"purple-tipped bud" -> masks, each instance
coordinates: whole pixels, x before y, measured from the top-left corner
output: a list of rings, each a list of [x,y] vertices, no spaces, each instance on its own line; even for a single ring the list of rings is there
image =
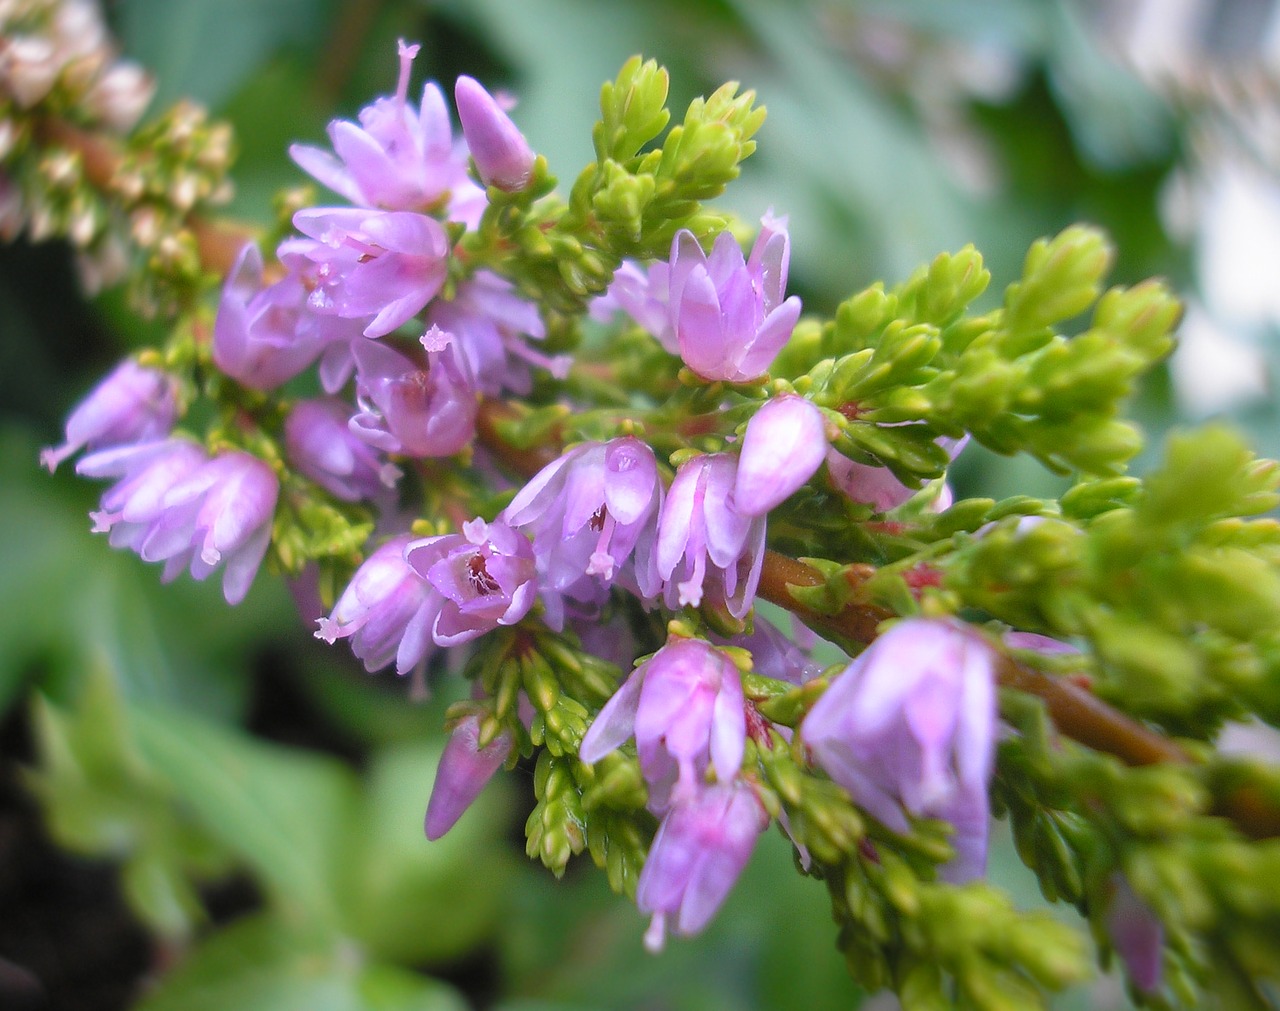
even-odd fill
[[[52,473],[61,462],[84,448],[93,450],[156,439],[168,435],[177,414],[175,381],[164,372],[144,367],[130,359],[123,362],[93,389],[68,418],[65,429],[65,442],[60,446],[43,449],[39,460]]]
[[[802,309],[798,297],[783,298],[789,262],[789,242],[785,220],[766,215],[748,262],[731,233],[726,231],[717,236],[710,255],[705,254],[691,231],[681,229],[673,239],[669,270],[671,320],[685,365],[704,379],[745,382],[763,374],[790,337]]]
[[[300,401],[291,410],[285,422],[285,441],[290,463],[297,470],[340,499],[352,502],[379,497],[395,486],[401,471],[381,458],[374,448],[354,434],[350,429],[351,407],[343,401],[333,398]]]
[[[1112,942],[1135,986],[1144,993],[1152,994],[1159,990],[1163,979],[1163,955],[1164,933],[1163,925],[1148,906],[1133,891],[1127,880],[1121,874],[1114,877],[1115,890],[1106,920]]]
[[[739,671],[726,654],[702,640],[676,638],[638,667],[600,712],[580,744],[581,761],[596,762],[634,735],[642,771],[650,792],[649,807],[655,814],[695,796],[703,787],[707,770],[713,768],[720,783],[731,781],[740,770],[745,744],[745,704]]]
[[[398,673],[406,674],[421,661],[431,646],[431,630],[442,601],[432,588],[405,560],[405,550],[412,538],[401,535],[386,542],[373,552],[359,568],[339,599],[329,617],[319,619],[315,636],[331,644],[339,638],[350,637],[353,652],[372,674],[395,661]]]
[[[980,876],[985,868],[989,814],[988,787],[993,768],[996,722],[995,653],[977,633],[949,621],[912,618],[898,622],[837,676],[803,721],[799,732],[817,764],[860,805],[895,832],[910,831],[904,812],[952,822],[955,857],[941,872],[946,879],[958,883]]]
[[[483,788],[506,760],[511,751],[513,743],[509,732],[504,731],[483,748],[479,747],[480,718],[473,714],[465,717],[454,729],[442,755],[425,815],[424,829],[427,839],[433,841],[443,836],[478,797]]]
[[[486,184],[508,192],[520,192],[530,183],[536,157],[521,132],[485,88],[470,76],[459,76],[456,82],[455,99],[464,137],[481,178]]]
[[[637,884],[636,901],[641,912],[652,914],[651,925],[645,936],[646,947],[655,952],[662,950],[668,926],[680,935],[692,935],[703,929],[726,898],[749,859],[759,836],[769,824],[768,814],[750,786],[740,781],[708,786],[667,812],[657,831]]]
[[[468,641],[500,625],[511,625],[523,618],[533,604],[536,595],[535,562],[532,547],[527,538],[500,521],[488,524],[479,518],[463,524],[463,532],[415,540],[406,549],[405,556],[410,565],[445,598],[431,631],[437,644],[446,646]]]
[[[771,400],[761,407],[749,422],[743,439],[733,496],[734,506],[740,514],[753,517],[764,515],[799,489],[817,470],[824,460],[828,446],[822,412],[809,401],[799,396],[785,395]]]

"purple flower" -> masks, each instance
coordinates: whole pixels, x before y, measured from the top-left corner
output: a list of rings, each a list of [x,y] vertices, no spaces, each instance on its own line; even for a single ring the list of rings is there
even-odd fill
[[[828,470],[833,486],[854,501],[870,504],[879,512],[886,512],[903,504],[919,493],[919,489],[909,488],[898,479],[889,468],[864,464],[851,460],[832,448],[825,454]],[[937,441],[947,452],[951,460],[955,460],[968,442],[968,435],[959,439],[941,438]],[[931,507],[937,512],[949,507],[951,500],[950,489],[945,486]]]
[[[736,240],[727,230],[716,237],[711,254],[706,256],[691,232],[682,229],[674,237],[670,259],[670,300],[671,318],[684,364],[704,379],[743,382],[762,375],[790,336],[800,314],[800,301],[795,295],[783,300],[789,261],[789,242],[785,220],[766,215],[749,259],[745,262]]]
[[[412,540],[408,534],[392,538],[375,550],[358,569],[328,618],[319,618],[316,636],[331,644],[339,638],[350,638],[353,652],[371,673],[382,669],[395,661],[398,674],[406,674],[425,657],[431,645],[431,630],[443,600],[405,559],[405,552]]]
[[[436,301],[430,306],[427,316],[429,323],[455,335],[458,346],[468,361],[482,393],[496,397],[507,391],[525,396],[532,390],[532,382],[528,365],[545,368],[562,379],[571,360],[564,356],[549,357],[531,348],[523,338],[542,340],[545,336],[545,327],[536,305],[518,295],[511,283],[489,271],[481,270],[459,286],[455,297],[448,301]]]
[[[285,443],[291,465],[339,499],[350,502],[377,498],[395,485],[402,472],[381,458],[373,448],[350,430],[351,409],[348,404],[335,398],[298,401],[285,420]]]
[[[131,359],[126,359],[101,381],[71,413],[65,427],[65,442],[60,446],[43,449],[39,460],[52,474],[61,462],[83,449],[97,450],[109,447],[149,441],[168,435],[177,414],[176,382],[166,373],[139,365]]]
[[[328,130],[337,158],[318,148],[296,144],[289,149],[294,160],[318,181],[357,205],[400,211],[432,211],[447,200],[450,217],[474,226],[485,203],[483,191],[467,177],[466,152],[454,143],[451,121],[443,93],[434,82],[425,84],[419,109],[415,111],[407,105],[409,75],[419,47],[399,42],[400,72],[395,96],[380,98],[359,112],[360,124],[342,120],[331,121]]]
[[[158,370],[147,369],[128,357],[100,382],[67,418],[67,443],[41,450],[40,461],[52,474],[64,460],[84,449],[102,449],[132,443],[142,443],[168,435],[178,411],[177,385],[172,377]]]
[[[955,858],[942,870],[945,879],[959,883],[981,875],[985,866],[989,815],[988,785],[992,772],[996,724],[994,652],[977,633],[949,621],[910,617],[895,624],[834,680],[803,721],[799,732],[818,765],[859,804],[893,831],[910,831],[903,809],[915,816],[945,819],[954,825]]]
[[[480,720],[475,714],[463,718],[454,729],[441,757],[426,812],[424,826],[426,837],[433,841],[443,836],[475,800],[483,788],[506,760],[513,746],[511,734],[505,730],[483,748],[479,747]]]
[[[733,495],[734,506],[741,514],[752,517],[764,515],[799,489],[822,465],[828,446],[824,421],[821,411],[809,401],[799,396],[785,395],[767,401],[749,421],[742,443]]]
[[[607,323],[616,310],[624,311],[639,325],[656,338],[669,353],[680,354],[680,347],[673,325],[669,300],[670,294],[670,266],[667,262],[655,261],[646,268],[632,261],[624,261],[615,273],[612,281],[605,294],[594,300],[591,305],[591,316]]]
[[[362,341],[352,345],[357,365],[357,398],[360,410],[350,421],[351,431],[361,440],[384,451],[418,457],[442,457],[457,454],[473,439],[477,404],[469,373],[454,350],[451,336],[433,328],[424,336],[425,366],[380,342]]]
[[[164,561],[163,580],[170,581],[185,567],[196,580],[204,580],[225,560],[223,591],[228,604],[238,604],[245,596],[269,545],[279,484],[269,465],[245,452],[233,451],[208,459],[200,448],[183,440],[171,440],[97,453],[80,461],[76,472],[95,477],[114,476],[120,479],[103,497],[101,510],[93,514],[95,532],[110,532],[112,546],[127,546],[147,561]]]
[[[641,537],[651,537],[662,498],[662,487],[652,449],[629,436],[604,443],[586,443],[573,448],[535,475],[503,511],[503,521],[532,535],[543,601],[555,615],[548,618],[553,625],[560,625],[560,594],[586,602],[598,600],[615,577],[615,570],[627,562]],[[656,581],[642,579],[650,593],[656,591]]]
[[[444,601],[432,629],[434,641],[440,645],[452,645],[470,640],[498,626],[515,624],[526,615],[534,601],[536,589],[534,553],[529,541],[521,534],[500,521],[488,524],[479,518],[463,524],[463,532],[415,540],[406,549],[405,556],[410,565],[443,596]]]
[[[316,314],[308,309],[308,288],[304,278],[294,270],[270,286],[263,285],[264,262],[257,246],[250,244],[243,247],[226,279],[215,322],[212,349],[213,360],[219,369],[243,385],[262,390],[274,389],[308,367],[333,343],[348,341],[359,333],[354,322]],[[295,256],[291,265],[298,266]]]
[[[727,655],[703,640],[674,638],[648,660],[638,666],[600,712],[582,740],[579,757],[588,764],[599,760],[634,735],[642,772],[649,787],[649,809],[656,814],[692,798],[703,789],[707,768],[714,768],[718,782],[727,783],[737,775],[743,759],[746,729],[743,693],[739,671]]]
[[[680,466],[669,489],[659,519],[656,552],[657,573],[664,582],[667,607],[700,606],[707,576],[712,576],[731,614],[741,618],[750,609],[759,579],[765,544],[765,518],[742,515],[731,503],[737,468],[736,458],[722,454],[696,456]]]
[[[293,224],[313,242],[296,246],[315,263],[319,285],[310,294],[310,304],[316,311],[353,319],[370,318],[364,330],[365,337],[382,337],[414,317],[441,290],[446,274],[450,243],[442,225],[431,217],[409,212],[389,212],[349,208],[308,208],[294,214]]]
[[[769,824],[767,813],[751,787],[739,780],[706,787],[667,812],[652,843],[637,886],[636,901],[641,912],[652,914],[651,925],[645,936],[646,947],[655,952],[662,949],[668,923],[677,934],[692,935],[704,928],[727,896],[748,861],[758,837]]]
[[[1136,895],[1123,875],[1116,874],[1113,878],[1114,892],[1106,920],[1112,942],[1135,986],[1144,993],[1153,994],[1160,989],[1163,976],[1162,962],[1164,939],[1163,925],[1144,901]]]
[[[486,184],[508,192],[520,192],[530,183],[536,158],[521,132],[489,93],[475,80],[468,76],[458,76],[455,87],[455,99],[463,133],[480,177]]]

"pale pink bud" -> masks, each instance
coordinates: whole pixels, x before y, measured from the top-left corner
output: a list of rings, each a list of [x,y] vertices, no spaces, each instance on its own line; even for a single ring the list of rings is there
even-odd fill
[[[734,506],[740,514],[754,517],[767,513],[799,489],[817,470],[824,460],[828,446],[822,412],[809,401],[799,396],[785,395],[771,400],[759,409],[748,424],[742,445],[733,495]]]
[[[509,192],[517,192],[529,185],[536,157],[521,132],[489,93],[475,80],[468,76],[459,76],[455,88],[455,99],[464,137],[481,178],[487,184]]]
[[[441,758],[426,812],[424,826],[426,837],[434,841],[449,831],[509,756],[513,742],[509,732],[504,731],[482,748],[479,744],[480,721],[474,713],[464,718],[454,729]]]

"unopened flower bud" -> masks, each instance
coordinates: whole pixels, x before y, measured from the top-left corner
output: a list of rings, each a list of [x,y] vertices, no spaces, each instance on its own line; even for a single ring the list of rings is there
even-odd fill
[[[536,157],[521,132],[489,93],[473,77],[459,76],[455,88],[455,98],[464,136],[481,178],[487,184],[509,192],[517,192],[529,185]]]
[[[426,837],[433,841],[442,837],[457,821],[508,757],[513,743],[510,733],[504,731],[484,747],[479,746],[480,719],[471,713],[456,726],[447,744],[437,769],[436,777],[426,811],[424,826]]]
[[[828,446],[821,411],[809,401],[799,396],[787,395],[769,401],[756,413],[748,424],[742,445],[733,495],[734,506],[740,514],[753,517],[765,514],[798,490],[817,470],[824,460]]]

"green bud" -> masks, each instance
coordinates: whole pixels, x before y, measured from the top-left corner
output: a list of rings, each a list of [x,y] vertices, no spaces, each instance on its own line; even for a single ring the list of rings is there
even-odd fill
[[[1033,244],[1026,257],[1021,281],[1010,286],[1006,293],[1003,322],[1009,334],[1016,338],[1025,338],[1054,324],[1071,318],[1088,308],[1099,296],[1102,280],[1109,268],[1113,253],[1110,243],[1099,230],[1083,225],[1073,225],[1051,239],[1040,239]],[[1019,353],[1016,343],[1010,350],[1011,355]]]
[[[669,74],[653,60],[644,61],[639,55],[633,55],[622,67],[615,81],[605,83],[601,88],[600,104],[602,119],[593,129],[593,138],[598,162],[602,163],[609,159],[624,162],[634,157],[645,144],[657,137],[666,126],[670,117],[666,105],[669,83]]]

